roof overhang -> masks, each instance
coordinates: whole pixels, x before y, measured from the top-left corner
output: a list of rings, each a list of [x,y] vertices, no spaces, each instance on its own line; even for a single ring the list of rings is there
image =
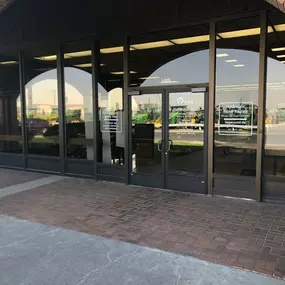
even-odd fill
[[[280,10],[285,13],[285,0],[264,0],[267,2],[271,4]]]

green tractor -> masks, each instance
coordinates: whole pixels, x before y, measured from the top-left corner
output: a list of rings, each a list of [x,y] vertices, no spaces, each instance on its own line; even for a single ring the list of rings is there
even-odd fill
[[[184,121],[186,119],[188,111],[187,110],[187,106],[183,105],[181,106],[170,106],[169,115],[169,123],[172,124],[177,124]]]

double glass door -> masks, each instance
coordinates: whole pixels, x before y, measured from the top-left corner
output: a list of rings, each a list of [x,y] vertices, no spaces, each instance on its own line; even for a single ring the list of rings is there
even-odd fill
[[[206,153],[205,140],[207,133],[207,107],[204,102],[207,102],[207,87],[194,88],[188,87],[187,88],[175,89],[172,88],[155,90],[140,89],[138,93],[130,96],[131,116],[131,159],[131,175],[130,180],[132,184],[159,188],[163,188],[183,191],[187,192],[206,193]]]

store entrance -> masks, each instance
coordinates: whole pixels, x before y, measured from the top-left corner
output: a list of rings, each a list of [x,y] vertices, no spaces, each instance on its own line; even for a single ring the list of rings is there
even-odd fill
[[[170,189],[188,192],[206,193],[206,160],[207,114],[207,86],[187,86],[175,87],[173,86],[165,88],[141,88],[135,91],[130,95],[131,117],[131,163],[130,180],[131,184],[160,188]]]

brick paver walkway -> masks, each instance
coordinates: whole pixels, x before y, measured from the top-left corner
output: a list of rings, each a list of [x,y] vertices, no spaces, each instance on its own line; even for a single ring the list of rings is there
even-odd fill
[[[168,251],[194,256],[202,259],[227,265],[246,269],[281,278],[285,277],[285,206],[209,197],[147,189],[115,184],[99,183],[89,180],[71,178],[0,199],[0,213],[28,220],[90,233],[102,236],[157,248]]]

